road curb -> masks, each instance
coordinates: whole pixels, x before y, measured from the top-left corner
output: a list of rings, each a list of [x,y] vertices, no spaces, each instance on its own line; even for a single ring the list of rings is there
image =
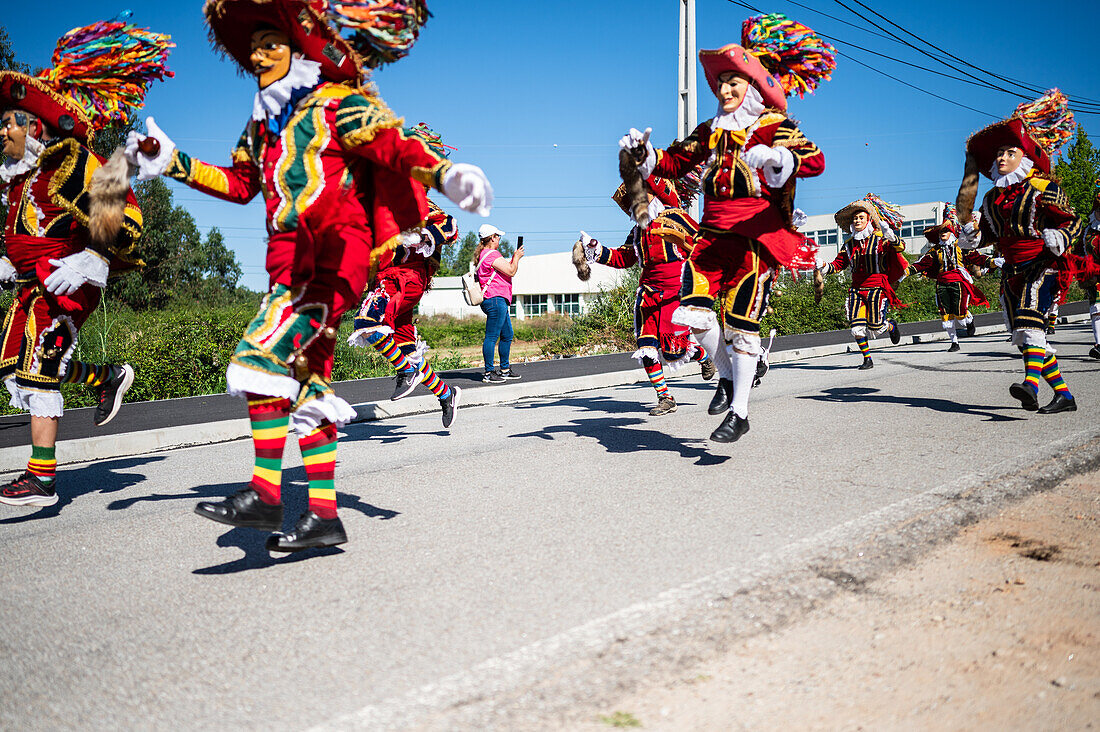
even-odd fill
[[[242,439],[250,435],[250,423],[246,416],[237,419],[159,428],[143,431],[58,441],[57,458],[60,463],[69,464],[144,454],[159,451]],[[462,390],[461,406],[469,407],[508,403],[521,400],[645,382],[646,378],[640,368],[587,375],[527,382],[519,381],[481,388]],[[435,396],[416,396],[395,402],[379,401],[352,404],[356,411],[355,423],[382,420],[432,412],[439,409]],[[845,342],[775,351],[770,354],[770,363],[775,364],[853,352],[854,344]],[[921,343],[946,340],[946,332],[939,330],[933,332],[905,335],[897,347],[884,337],[872,342],[875,352]],[[26,444],[0,448],[0,473],[23,470],[29,453]],[[1086,313],[1061,317],[1059,323],[1074,324],[1090,320]],[[976,327],[977,335],[1003,332],[1003,325]]]

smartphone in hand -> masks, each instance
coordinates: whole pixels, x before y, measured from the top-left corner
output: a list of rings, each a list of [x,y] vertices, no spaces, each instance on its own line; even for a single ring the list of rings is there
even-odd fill
[[[521,234],[517,239],[517,249],[521,248],[524,246],[523,237]]]

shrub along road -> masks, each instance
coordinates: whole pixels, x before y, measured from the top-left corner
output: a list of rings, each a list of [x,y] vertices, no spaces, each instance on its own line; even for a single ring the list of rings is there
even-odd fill
[[[4,547],[0,681],[19,692],[0,708],[0,728],[234,727],[280,724],[332,728],[425,726],[438,729],[535,728],[602,708],[648,674],[710,653],[715,645],[789,621],[851,581],[868,582],[1011,498],[1042,489],[1100,460],[1100,364],[1086,357],[1091,334],[1084,323],[1061,328],[1056,340],[1063,371],[1083,406],[1077,413],[1043,416],[1019,410],[1006,387],[1020,377],[1019,354],[997,334],[964,340],[962,352],[947,354],[941,341],[876,352],[873,371],[855,371],[859,356],[848,354],[777,364],[754,396],[749,435],[730,446],[705,441],[718,419],[704,414],[711,391],[694,373],[672,382],[681,409],[665,418],[649,418],[650,386],[628,386],[465,410],[448,436],[433,414],[352,425],[340,445],[337,487],[350,544],[324,552],[272,559],[259,532],[221,527],[191,513],[196,500],[227,495],[247,480],[252,445],[239,441],[65,467],[60,473],[62,501],[49,513],[6,508],[0,516],[0,540]],[[289,522],[303,509],[304,473],[291,445],[285,475]]]

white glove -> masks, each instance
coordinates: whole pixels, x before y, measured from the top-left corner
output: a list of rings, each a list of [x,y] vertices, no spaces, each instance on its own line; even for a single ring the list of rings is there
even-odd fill
[[[87,282],[101,288],[106,285],[110,265],[107,260],[93,251],[86,249],[80,252],[58,259],[50,259],[49,263],[57,267],[45,280],[43,284],[50,293],[60,296],[66,296],[75,292]]]
[[[13,282],[16,280],[18,273],[8,257],[0,257],[0,283],[6,283]]]
[[[129,163],[138,168],[138,179],[142,181],[150,180],[163,174],[169,165],[176,146],[159,127],[155,122],[154,118],[150,116],[146,120],[148,136],[157,140],[160,144],[160,151],[156,157],[149,157],[140,151],[138,145],[145,137],[132,130],[128,135],[125,147],[125,155]]]
[[[1002,257],[996,257],[991,259],[991,263],[998,269],[1002,268],[1006,260]]]
[[[758,144],[743,152],[740,157],[745,164],[752,168],[760,169],[768,165],[775,167],[779,167],[782,162],[781,156],[777,149],[762,144]]]
[[[1065,241],[1065,237],[1060,230],[1052,229],[1043,229],[1041,233],[1046,247],[1050,252],[1056,256],[1060,256],[1064,253],[1066,248]]]
[[[600,247],[600,243],[595,239],[582,230],[580,233],[580,239],[585,255],[587,261],[591,262],[596,261]]]
[[[980,237],[980,233],[976,221],[972,221],[963,225],[959,243],[962,248],[973,249],[979,247]]]
[[[656,152],[649,140],[652,129],[647,127],[643,133],[635,128],[631,128],[628,133],[621,138],[619,142],[620,149],[634,150],[638,148],[643,148],[645,152],[644,160],[638,167],[639,172],[643,179],[651,175],[656,164]]]
[[[896,242],[897,238],[896,234],[886,221],[882,220],[880,224],[883,235],[886,240],[892,242]]]
[[[471,164],[457,163],[450,167],[444,175],[442,182],[443,192],[452,201],[465,211],[478,214],[486,218],[490,213],[493,201],[493,191],[488,179],[480,168]]]

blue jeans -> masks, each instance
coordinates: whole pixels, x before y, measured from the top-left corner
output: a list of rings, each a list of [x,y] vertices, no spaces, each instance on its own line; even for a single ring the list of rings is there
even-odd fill
[[[513,340],[513,330],[509,315],[509,304],[503,296],[496,296],[483,300],[480,306],[482,310],[486,315],[486,332],[483,344],[483,355],[486,373],[494,370],[493,348],[500,340],[498,345],[501,370],[510,368],[509,356],[511,344]]]

